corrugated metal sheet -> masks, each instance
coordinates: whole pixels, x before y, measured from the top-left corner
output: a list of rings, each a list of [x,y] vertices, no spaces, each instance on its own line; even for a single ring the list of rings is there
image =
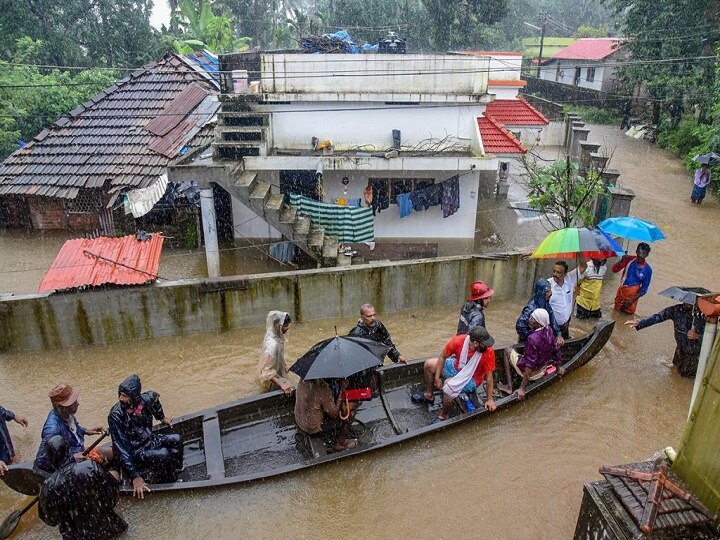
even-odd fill
[[[169,52],[162,60],[149,65],[105,90],[68,115],[59,119],[23,148],[16,151],[0,164],[0,194],[30,194],[42,191],[50,196],[65,198],[77,195],[77,189],[102,186],[106,183],[118,189],[148,184],[165,172],[170,161],[178,156],[182,148],[209,144],[212,140],[198,124],[200,119],[207,121],[212,116],[191,114],[192,122],[177,133],[177,138],[160,141],[145,129],[153,119],[164,118],[170,107],[198,108],[204,103],[207,95],[220,93],[211,75],[204,76],[201,72],[204,63],[214,70],[212,57],[199,56],[194,60],[185,60]],[[173,127],[183,121],[183,114],[178,115],[164,137],[169,137]],[[162,151],[158,152],[150,148],[151,144],[158,145]],[[182,94],[182,98],[173,106],[176,98]],[[194,88],[183,94],[184,89]],[[196,135],[200,140],[191,140]]]
[[[209,93],[208,91],[196,83],[192,83],[184,89],[170,102],[166,106],[160,115],[152,120],[146,125],[145,129],[158,136],[163,136],[169,132],[183,120]]]
[[[39,286],[39,293],[67,290],[109,284],[122,285],[138,285],[153,282],[157,279],[157,274],[164,237],[159,233],[154,233],[147,241],[138,241],[134,235],[117,238],[102,237],[91,239],[75,239],[66,241]]]

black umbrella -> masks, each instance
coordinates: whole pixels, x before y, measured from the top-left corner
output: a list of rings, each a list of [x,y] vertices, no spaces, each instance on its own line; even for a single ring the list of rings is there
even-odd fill
[[[385,345],[368,339],[348,336],[336,336],[317,343],[306,353],[294,363],[290,370],[305,380],[333,378],[344,378],[369,368],[382,365],[389,348]]]
[[[713,152],[706,154],[699,154],[694,157],[693,160],[694,161],[701,164],[714,165],[720,162],[720,154]]]
[[[691,304],[695,304],[698,296],[708,294],[712,292],[702,287],[696,287],[674,286],[666,289],[658,293],[660,295],[671,298],[680,302]]]

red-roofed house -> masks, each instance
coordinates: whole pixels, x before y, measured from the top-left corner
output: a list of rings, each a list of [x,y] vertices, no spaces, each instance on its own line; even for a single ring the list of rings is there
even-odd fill
[[[526,144],[533,145],[540,142],[541,133],[544,127],[549,125],[550,121],[536,109],[524,100],[520,98],[514,99],[497,99],[486,106],[485,116],[489,116],[514,134],[517,139]]]
[[[604,92],[611,92],[617,90],[617,82],[615,74],[618,62],[626,59],[629,53],[620,48],[622,40],[618,38],[583,38],[556,53],[552,58],[543,62],[540,73],[540,78],[561,83]]]
[[[492,117],[488,116],[486,111],[484,116],[478,117],[477,120],[485,152],[493,154],[499,157],[504,157],[511,155],[523,154],[528,151],[521,142],[499,122]]]

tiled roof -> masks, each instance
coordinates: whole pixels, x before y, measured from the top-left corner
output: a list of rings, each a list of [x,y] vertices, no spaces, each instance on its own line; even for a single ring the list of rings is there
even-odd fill
[[[488,86],[491,87],[507,86],[508,87],[524,87],[527,85],[527,81],[523,80],[511,80],[493,79],[489,79],[488,82]]]
[[[524,154],[528,150],[519,142],[515,136],[506,129],[498,122],[491,117],[486,116],[482,116],[477,118],[483,145],[485,152],[496,154],[509,154],[507,153]]]
[[[581,38],[571,45],[559,51],[553,56],[551,60],[562,59],[599,61],[616,52],[617,46],[622,40],[615,38]]]
[[[118,238],[100,237],[92,239],[73,239],[65,242],[39,286],[39,293],[65,290],[109,284],[122,285],[137,285],[153,282],[157,279],[157,274],[164,237],[159,233],[153,233],[148,240],[140,241],[133,235]]]
[[[517,99],[500,99],[489,103],[486,107],[485,114],[497,120],[500,124],[514,126],[539,125],[545,125],[549,124],[549,120],[527,102],[519,98]]]
[[[9,156],[0,166],[0,195],[12,193],[44,195],[65,198],[76,198],[79,188],[99,188],[104,186],[112,192],[128,188],[144,188],[165,172],[169,162],[180,154],[183,147],[194,148],[209,145],[213,139],[212,129],[207,126],[218,110],[217,58],[209,53],[189,59],[168,52],[161,60],[148,65],[113,85],[44,130],[29,143]],[[197,59],[212,67],[211,59],[215,58],[215,71],[205,72]],[[152,122],[166,129],[163,133],[146,129]]]

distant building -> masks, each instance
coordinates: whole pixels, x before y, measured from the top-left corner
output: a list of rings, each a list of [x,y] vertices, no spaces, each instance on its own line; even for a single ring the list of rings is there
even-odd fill
[[[616,74],[618,62],[628,57],[629,53],[621,48],[622,40],[617,38],[583,38],[577,40],[571,45],[560,50],[552,57],[543,62],[540,71],[540,79],[603,92],[613,92],[617,90],[618,84]]]

